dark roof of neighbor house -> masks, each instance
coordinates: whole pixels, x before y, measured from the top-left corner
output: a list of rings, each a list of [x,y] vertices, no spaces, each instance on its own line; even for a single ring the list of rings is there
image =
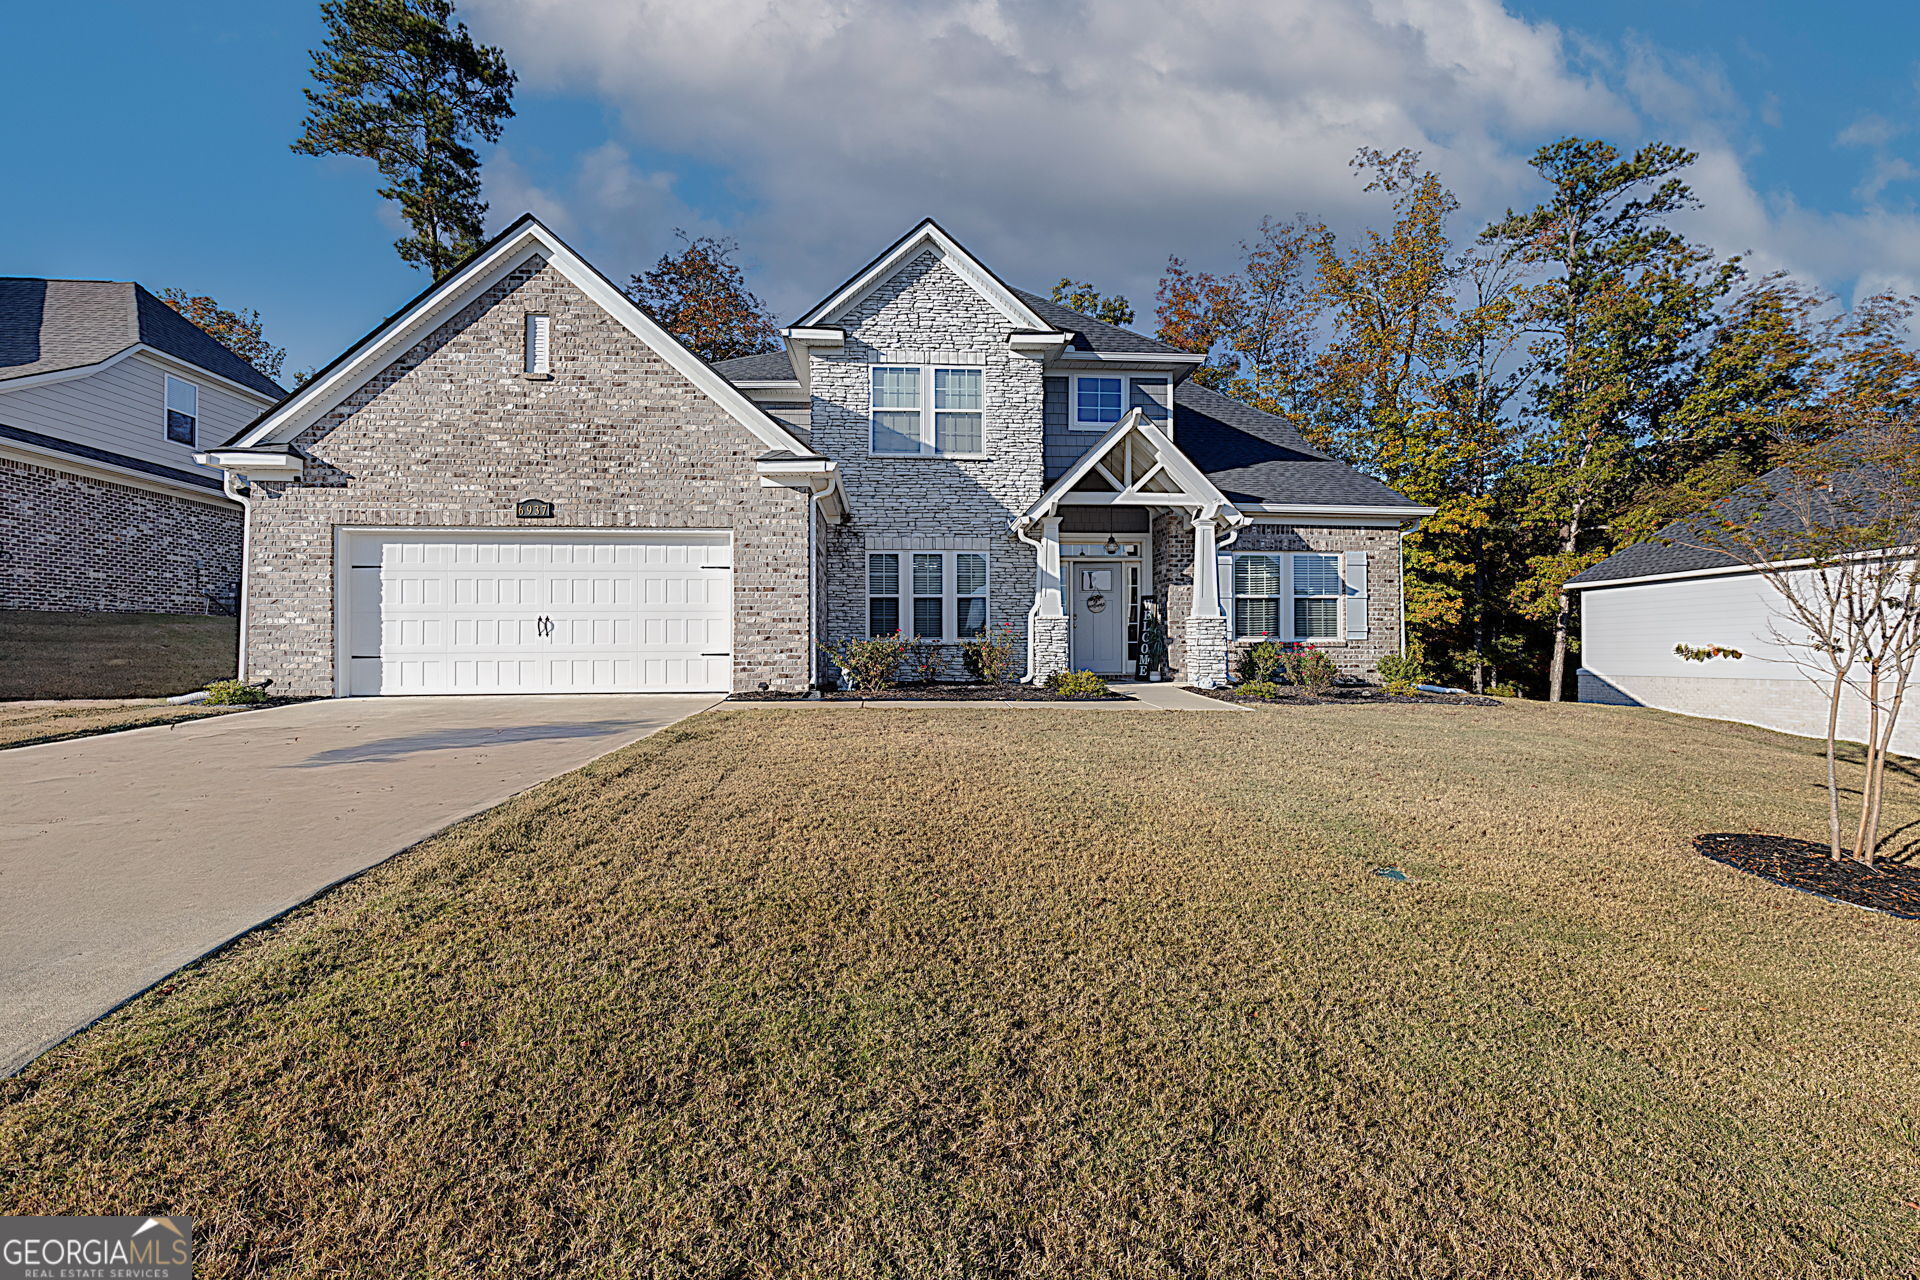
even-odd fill
[[[1012,292],[1044,320],[1061,331],[1075,333],[1070,349],[1112,354],[1173,355],[1189,354],[1173,346],[1066,308],[1044,296],[1013,287]]]
[[[0,381],[96,364],[141,343],[276,400],[287,394],[280,386],[135,282],[0,277]]]
[[[1844,462],[1839,460],[1825,476],[1828,488],[1809,494],[1805,491],[1806,474],[1790,466],[1778,467],[1705,510],[1669,523],[1647,540],[1627,546],[1568,580],[1568,586],[1596,585],[1617,580],[1746,567],[1739,557],[1712,548],[1712,539],[1706,536],[1716,516],[1732,517],[1751,530],[1752,541],[1762,548],[1776,537],[1783,552],[1794,535],[1807,532],[1808,522],[1849,524],[1873,518],[1873,487],[1851,484]],[[1843,460],[1849,437],[1843,437],[1823,447],[1823,453]],[[1858,496],[1847,498],[1850,489]]]
[[[784,349],[771,352],[733,358],[714,362],[713,367],[731,382],[738,384],[744,382],[790,382],[797,383],[790,360]]]

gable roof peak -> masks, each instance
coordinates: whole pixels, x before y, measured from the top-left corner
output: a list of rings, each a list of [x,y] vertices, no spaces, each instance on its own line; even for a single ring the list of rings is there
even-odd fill
[[[929,249],[1018,329],[1037,332],[1050,328],[1026,301],[932,218],[927,216],[803,316],[793,328],[830,327],[881,284]]]

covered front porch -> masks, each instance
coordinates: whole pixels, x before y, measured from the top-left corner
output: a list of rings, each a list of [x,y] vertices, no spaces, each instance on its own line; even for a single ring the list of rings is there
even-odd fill
[[[1088,670],[1105,675],[1141,675],[1152,628],[1163,628],[1173,675],[1205,689],[1225,682],[1228,672],[1229,621],[1222,599],[1218,566],[1221,553],[1248,520],[1139,408],[1133,410],[1093,445],[1014,525],[1015,533],[1036,550],[1036,589],[1028,621],[1028,672],[1033,681],[1066,670]],[[1176,585],[1186,585],[1184,606],[1175,618]]]

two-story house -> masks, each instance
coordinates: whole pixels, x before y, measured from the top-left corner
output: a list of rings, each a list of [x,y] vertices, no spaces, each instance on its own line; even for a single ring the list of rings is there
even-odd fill
[[[1009,627],[1032,678],[1072,667],[1122,675],[1135,669],[1143,618],[1164,618],[1176,676],[1207,685],[1227,678],[1233,647],[1273,636],[1325,645],[1345,671],[1362,676],[1401,645],[1400,535],[1427,510],[1311,447],[1286,423],[1191,382],[1199,358],[1010,287],[932,222],[921,223],[784,331],[782,351],[709,366],[690,353],[537,220],[524,217],[205,461],[240,478],[250,526],[243,651],[248,674],[303,694],[803,689],[833,674],[820,645],[901,632],[936,650],[951,673],[964,640]]]
[[[228,438],[285,394],[277,384],[135,283],[0,277],[0,609],[190,613],[231,610],[242,570],[241,506],[223,492],[221,472],[196,460],[196,453]]]

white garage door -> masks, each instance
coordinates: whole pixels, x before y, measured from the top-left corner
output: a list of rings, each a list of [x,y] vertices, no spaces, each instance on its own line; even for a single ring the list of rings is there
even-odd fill
[[[342,538],[345,684],[347,694],[412,694],[723,691],[730,687],[731,556],[727,535],[706,533],[597,534],[575,530],[535,535],[515,532],[347,533]]]

